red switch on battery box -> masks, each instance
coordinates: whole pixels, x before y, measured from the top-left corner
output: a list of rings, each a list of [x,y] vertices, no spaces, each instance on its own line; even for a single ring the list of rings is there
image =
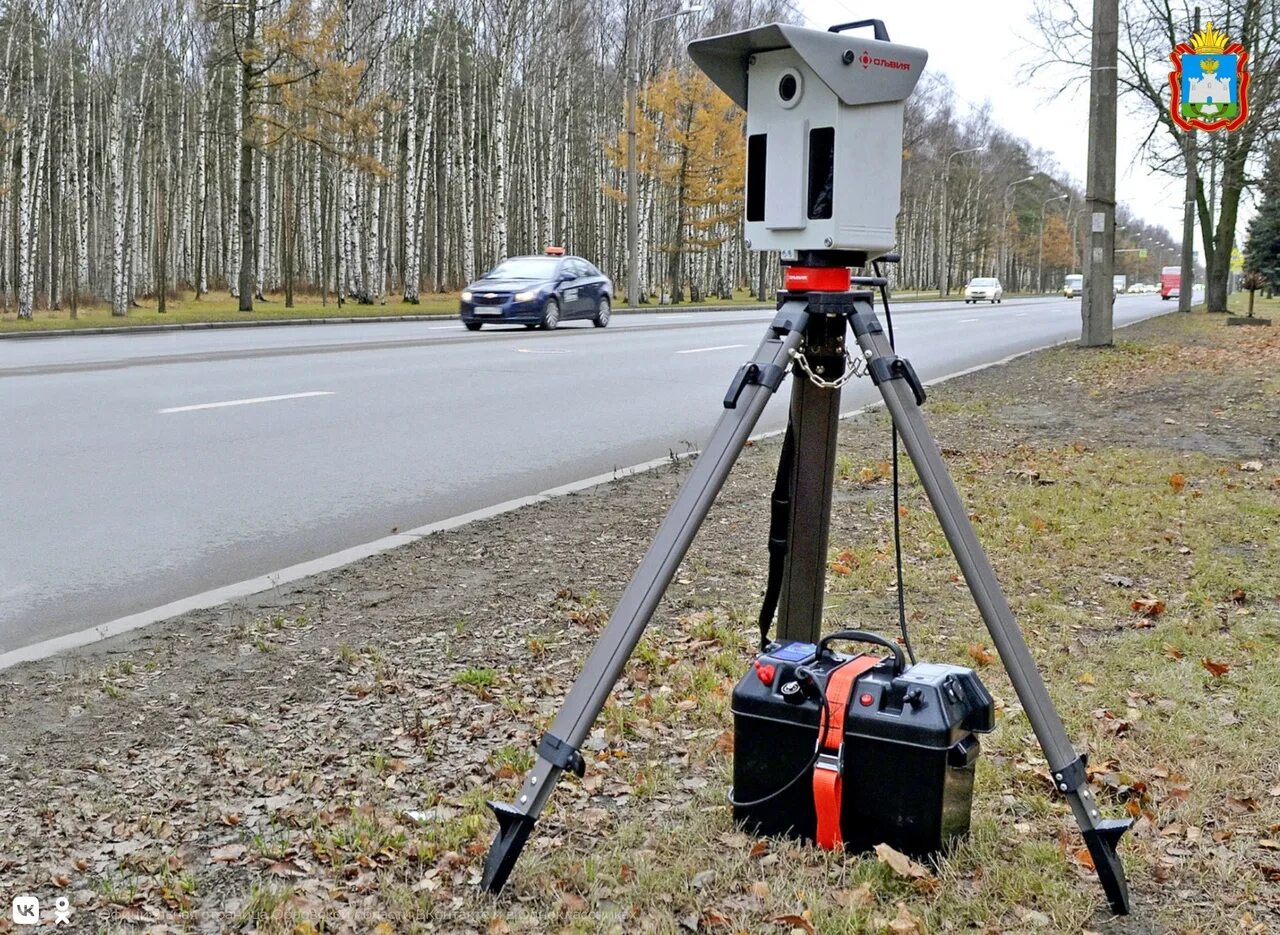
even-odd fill
[[[775,666],[771,664],[762,664],[759,660],[755,660],[753,664],[756,674],[762,683],[767,686],[771,686],[775,676]]]
[[[859,699],[860,704],[864,706],[871,706],[875,700],[871,693],[863,693]]]

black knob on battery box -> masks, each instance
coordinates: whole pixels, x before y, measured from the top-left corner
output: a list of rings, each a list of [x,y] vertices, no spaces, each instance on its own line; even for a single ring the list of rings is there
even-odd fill
[[[784,683],[780,686],[779,690],[782,697],[785,701],[791,704],[800,704],[804,702],[806,695],[803,687],[799,681],[792,680]]]

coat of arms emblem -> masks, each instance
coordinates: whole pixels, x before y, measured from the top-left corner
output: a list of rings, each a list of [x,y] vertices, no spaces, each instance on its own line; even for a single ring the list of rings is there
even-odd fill
[[[1171,116],[1175,124],[1185,132],[1197,129],[1206,131],[1235,130],[1244,122],[1248,113],[1247,93],[1250,77],[1246,69],[1248,55],[1240,42],[1231,42],[1226,34],[1215,29],[1213,22],[1208,22],[1203,30],[1192,35],[1190,43],[1179,43],[1170,56],[1175,66],[1169,77],[1172,91]]]

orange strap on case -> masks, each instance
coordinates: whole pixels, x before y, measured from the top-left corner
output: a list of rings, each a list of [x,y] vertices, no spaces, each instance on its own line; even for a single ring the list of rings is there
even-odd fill
[[[818,743],[819,754],[813,773],[813,790],[817,821],[815,838],[818,846],[830,850],[842,847],[841,816],[844,731],[845,718],[856,680],[882,660],[877,656],[862,654],[847,661],[830,673],[825,689],[826,707],[829,713],[825,728],[821,730]]]

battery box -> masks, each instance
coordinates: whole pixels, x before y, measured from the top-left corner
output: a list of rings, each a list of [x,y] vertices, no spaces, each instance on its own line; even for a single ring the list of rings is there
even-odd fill
[[[882,842],[913,856],[924,857],[941,850],[968,831],[974,775],[979,751],[978,734],[994,728],[993,700],[972,668],[920,662],[897,673],[894,657],[886,657],[858,676],[852,687],[844,723],[839,824],[846,850],[865,851]],[[736,687],[732,697],[735,742],[733,799],[735,819],[751,833],[814,839],[817,826],[813,770],[820,721],[823,690],[832,671],[854,657],[828,652],[819,657],[814,643],[773,643]],[[812,675],[797,679],[797,667]]]

